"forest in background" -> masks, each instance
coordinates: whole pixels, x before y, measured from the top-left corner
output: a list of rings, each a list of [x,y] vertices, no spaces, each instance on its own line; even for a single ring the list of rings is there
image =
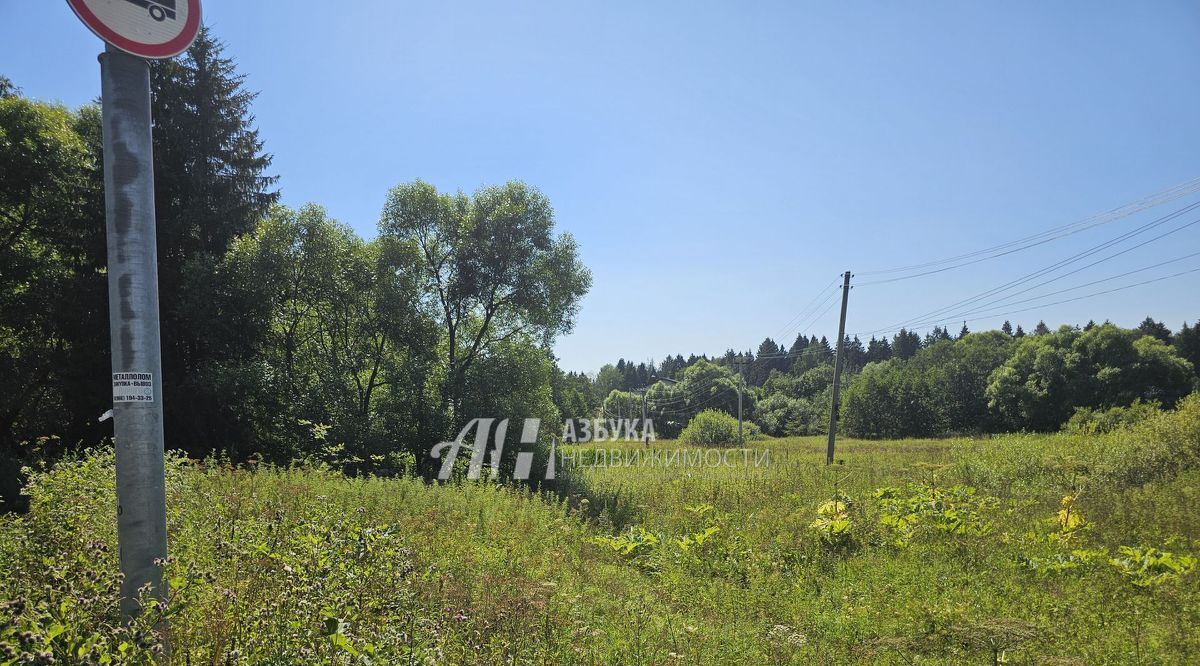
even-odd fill
[[[1169,408],[1197,388],[1200,357],[1200,323],[1183,325],[1177,332],[1148,316],[1136,329],[1123,329],[1110,323],[1062,326],[1054,331],[1041,321],[1030,334],[1006,321],[1001,330],[970,332],[964,324],[957,336],[938,326],[924,336],[902,329],[891,338],[872,338],[865,344],[855,336],[845,338],[840,423],[848,435],[872,438],[928,437],[945,435],[1058,430],[1076,415],[1146,404]],[[771,436],[826,434],[830,412],[835,351],[827,338],[801,335],[786,349],[767,337],[754,352],[729,350],[721,357],[669,355],[662,362],[606,364],[594,377],[578,373],[565,374],[559,402],[581,414],[597,413],[605,418],[640,417],[643,397],[659,436],[676,436],[697,413],[711,408],[736,416],[739,385],[743,387],[743,416]]]

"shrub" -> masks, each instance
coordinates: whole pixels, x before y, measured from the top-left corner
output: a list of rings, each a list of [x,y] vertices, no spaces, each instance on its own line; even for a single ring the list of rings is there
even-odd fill
[[[734,445],[738,444],[738,423],[737,419],[724,412],[717,410],[705,410],[696,415],[683,430],[679,438],[680,442],[691,445],[702,446],[711,446]],[[749,439],[760,434],[759,428],[746,421],[743,425],[743,435],[745,439]]]
[[[938,389],[929,373],[914,370],[895,361],[868,365],[863,372],[849,383],[841,403],[842,421],[847,433],[856,437],[879,438],[920,437],[937,435],[946,431],[945,418],[940,406]]]
[[[1153,413],[1139,423],[1080,444],[1081,451],[1091,450],[1092,466],[1096,474],[1126,486],[1135,486],[1159,479],[1172,478],[1181,471],[1200,467],[1200,393],[1195,393],[1180,401],[1175,410]]]
[[[812,401],[802,398],[793,398],[780,394],[774,394],[759,402],[757,406],[755,420],[765,433],[775,437],[821,434],[825,432],[825,420],[827,416],[827,409],[821,408]]]
[[[1125,429],[1161,413],[1161,405],[1156,402],[1144,402],[1139,399],[1127,407],[1115,407],[1105,410],[1098,410],[1082,407],[1076,409],[1074,414],[1063,427],[1063,431],[1072,434],[1082,434],[1089,435],[1109,433],[1119,429]]]

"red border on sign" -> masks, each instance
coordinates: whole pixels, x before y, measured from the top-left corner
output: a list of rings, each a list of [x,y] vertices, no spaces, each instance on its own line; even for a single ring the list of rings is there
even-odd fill
[[[95,34],[108,43],[131,54],[152,59],[166,59],[180,54],[189,47],[197,35],[201,19],[201,11],[200,0],[185,0],[188,4],[188,16],[186,24],[178,36],[167,42],[156,44],[141,43],[121,36],[102,22],[87,6],[83,0],[66,0],[79,17]]]

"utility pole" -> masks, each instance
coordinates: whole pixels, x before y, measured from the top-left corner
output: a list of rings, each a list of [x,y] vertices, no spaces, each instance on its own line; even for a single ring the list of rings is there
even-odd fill
[[[834,463],[835,447],[835,442],[839,409],[841,369],[844,361],[844,348],[845,328],[850,282],[852,275],[850,271],[846,271],[843,275],[842,298],[837,341],[832,389],[832,400],[827,448],[827,465]]]
[[[744,367],[748,360],[743,356],[738,356],[734,362],[738,365],[739,381],[737,384],[738,400],[738,439],[739,447],[744,447],[743,430],[743,388],[745,383],[744,372]]]
[[[646,401],[648,389],[650,387],[643,387],[641,390],[641,411],[642,437],[644,445],[648,447],[649,443],[647,427],[647,408]]]

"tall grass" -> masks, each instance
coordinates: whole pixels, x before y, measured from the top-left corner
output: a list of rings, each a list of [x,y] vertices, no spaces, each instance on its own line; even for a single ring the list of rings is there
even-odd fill
[[[567,448],[579,492],[561,498],[474,482],[431,486],[414,479],[351,479],[315,468],[239,468],[171,459],[168,467],[171,599],[164,608],[147,608],[145,622],[122,628],[116,613],[117,571],[111,453],[96,453],[31,476],[28,515],[0,517],[0,623],[0,663],[149,663],[160,648],[152,624],[168,614],[172,662],[192,664],[257,663],[820,663],[952,664],[967,663],[1185,664],[1200,661],[1200,593],[1194,559],[1200,548],[1200,399],[1192,398],[1173,411],[1104,435],[1018,435],[980,439],[839,442],[838,464],[826,468],[821,438],[766,439],[750,443],[756,452],[721,465],[613,464],[593,446]],[[628,452],[645,451],[640,443],[612,445]],[[681,445],[661,441],[653,446],[666,453]],[[769,448],[769,465],[754,465]]]

